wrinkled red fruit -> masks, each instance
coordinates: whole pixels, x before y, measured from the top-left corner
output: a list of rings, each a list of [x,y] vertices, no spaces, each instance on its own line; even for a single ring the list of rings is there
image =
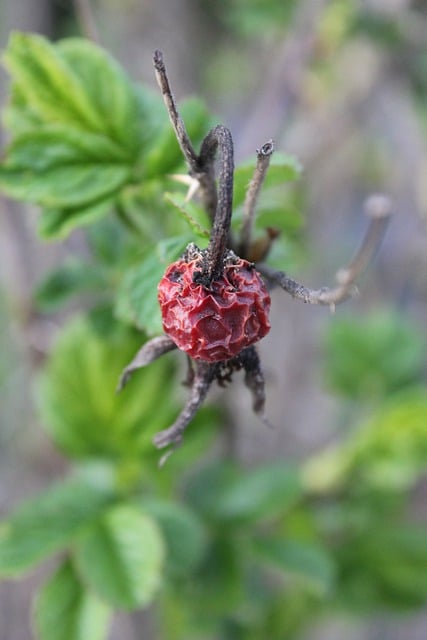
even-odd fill
[[[200,261],[196,259],[189,262],[181,259],[171,264],[167,269],[158,286],[158,297],[161,309],[164,329],[178,347],[193,358],[211,362],[226,360],[235,357],[246,347],[256,342],[266,335],[270,329],[268,316],[270,308],[270,297],[260,276],[251,263],[237,257],[233,264],[226,265],[220,278],[212,282],[209,288],[193,282],[194,273],[200,272]]]

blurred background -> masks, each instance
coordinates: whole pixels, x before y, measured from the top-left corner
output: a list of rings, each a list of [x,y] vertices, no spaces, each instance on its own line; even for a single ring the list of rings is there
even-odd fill
[[[332,284],[336,270],[347,262],[368,224],[363,215],[363,201],[372,192],[384,192],[394,200],[394,215],[378,257],[360,284],[361,295],[339,308],[333,317],[326,309],[306,306],[277,291],[273,295],[272,331],[260,346],[267,380],[267,415],[276,428],[268,430],[251,417],[244,389],[225,396],[238,417],[237,451],[241,460],[252,464],[279,455],[298,460],[331,444],[360,423],[389,395],[410,387],[425,386],[425,329],[427,314],[427,6],[422,0],[216,0],[92,0],[94,24],[69,0],[0,0],[0,46],[4,50],[11,30],[34,31],[55,39],[95,29],[100,42],[121,62],[133,79],[155,87],[151,58],[154,48],[163,50],[178,101],[193,93],[203,98],[219,120],[233,131],[237,162],[251,156],[268,138],[274,138],[276,149],[295,155],[305,168],[293,195],[293,206],[298,214],[283,266],[299,280],[312,287]],[[3,515],[18,502],[64,473],[66,464],[37,425],[30,386],[62,319],[41,315],[33,306],[32,291],[49,268],[82,249],[78,232],[60,245],[41,243],[33,229],[37,213],[11,201],[0,200],[0,511]],[[313,626],[308,639],[414,640],[427,638],[427,610],[421,606],[402,615],[384,614],[378,608],[361,617],[331,615]],[[30,595],[43,576],[43,569],[28,579],[0,584],[0,640],[29,640]],[[137,615],[117,618],[111,638],[139,639],[140,620]],[[411,508],[418,522],[426,522],[427,485],[420,480],[415,489]],[[0,102],[7,100],[8,78],[2,69],[0,76]]]

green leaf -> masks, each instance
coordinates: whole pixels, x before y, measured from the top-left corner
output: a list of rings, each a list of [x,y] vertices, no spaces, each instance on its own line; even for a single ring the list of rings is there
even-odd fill
[[[350,436],[343,444],[320,453],[307,461],[301,471],[303,480],[308,491],[316,493],[327,493],[341,491],[346,487],[366,492],[371,496],[373,490],[390,493],[406,491],[414,485],[427,470],[427,396],[424,389],[414,390],[400,394],[396,394],[392,400],[379,409]]]
[[[222,519],[256,520],[284,513],[302,496],[302,488],[298,473],[295,469],[281,462],[272,462],[265,466],[260,467],[252,471],[244,471],[227,485],[219,497],[215,508],[217,516]]]
[[[107,634],[111,613],[108,607],[95,595],[86,589],[77,576],[70,561],[65,561],[43,586],[37,595],[34,605],[34,624],[39,640],[104,640]]]
[[[146,108],[141,115],[141,103],[136,90],[125,73],[117,63],[105,50],[85,39],[75,38],[69,38],[59,42],[57,46],[59,52],[78,78],[87,96],[97,115],[97,119],[102,131],[130,152],[133,157],[147,137],[151,136],[152,132],[147,132],[142,129],[142,121],[145,128],[152,125],[148,118],[149,112]]]
[[[92,456],[113,458],[126,455],[134,457],[147,449],[152,450],[151,438],[156,431],[169,426],[175,416],[175,405],[171,399],[159,402],[160,398],[167,398],[173,381],[171,374],[171,362],[166,357],[141,370],[119,395],[115,392],[122,369],[132,358],[143,342],[144,337],[115,324],[108,315],[108,323],[102,333],[89,319],[81,318],[72,322],[59,337],[40,380],[37,390],[37,400],[43,424],[58,446],[71,456],[80,457]]]
[[[37,287],[34,296],[37,308],[43,312],[51,312],[55,311],[66,303],[73,295],[90,291],[102,291],[106,284],[106,278],[101,268],[89,263],[75,259],[70,259],[48,275]]]
[[[0,576],[14,576],[23,573],[48,556],[66,547],[89,524],[100,515],[113,500],[112,494],[81,480],[70,480],[52,488],[20,507],[11,517],[0,524]]]
[[[69,126],[57,125],[44,125],[15,137],[13,141],[6,150],[7,166],[11,168],[18,168],[43,172],[53,167],[81,164],[87,164],[91,161],[98,164],[123,163],[127,160],[125,151],[117,144],[106,136],[95,133],[85,132]]]
[[[18,85],[21,98],[30,105],[39,118],[46,122],[61,122],[71,124],[78,124],[84,128],[95,131],[103,130],[98,115],[81,81],[59,52],[56,46],[51,44],[43,36],[16,32],[11,35],[8,47],[4,55],[4,63]]]
[[[76,228],[94,223],[110,212],[114,205],[115,201],[114,196],[109,196],[82,207],[58,209],[44,209],[39,219],[38,226],[38,232],[41,237],[48,240],[66,237],[70,232]]]
[[[323,547],[299,541],[275,538],[259,540],[255,543],[254,549],[258,556],[265,562],[286,575],[297,577],[318,591],[325,595],[331,592],[334,586],[336,574],[336,568],[332,558]]]
[[[6,114],[6,122],[14,136],[0,168],[0,186],[8,195],[17,199],[32,202],[46,208],[42,218],[40,232],[44,238],[63,237],[74,228],[91,223],[109,211],[123,187],[137,179],[136,159],[144,156],[144,143],[157,133],[152,131],[149,107],[142,99],[143,91],[136,91],[122,70],[104,50],[84,39],[71,39],[52,44],[39,35],[14,33],[3,59],[13,78],[10,105]],[[141,129],[142,115],[147,131]]]
[[[11,82],[9,99],[2,111],[2,119],[6,129],[14,136],[20,135],[29,131],[35,130],[39,127],[44,125],[44,123],[32,106],[27,101],[26,97],[21,90],[19,83]]]
[[[239,479],[241,472],[237,465],[228,461],[216,461],[203,467],[192,474],[186,484],[185,496],[187,501],[192,508],[197,513],[203,514],[203,517],[209,520],[216,518],[217,510],[217,505],[229,486]]]
[[[143,509],[156,520],[163,534],[166,544],[166,571],[173,576],[182,576],[194,570],[200,562],[206,550],[207,543],[205,530],[195,513],[186,506],[164,501],[143,501]]]
[[[163,538],[154,520],[133,506],[124,504],[113,508],[95,525],[87,533],[78,543],[75,549],[75,556],[78,569],[86,583],[97,593],[112,606],[118,608],[131,609],[148,605],[153,599],[161,584],[164,554]]]
[[[11,167],[6,164],[0,167],[0,187],[6,194],[19,200],[31,202],[50,208],[67,208],[69,217],[71,215],[70,211],[74,208],[79,212],[83,207],[92,206],[92,202],[116,192],[130,179],[131,173],[129,167],[118,164],[99,164],[89,161],[83,161],[77,164],[53,166],[44,171],[22,168]]]
[[[302,170],[300,164],[296,158],[280,152],[275,152],[272,157],[268,171],[262,189],[263,194],[273,187],[295,181],[300,175]],[[242,205],[245,199],[247,188],[253,176],[255,168],[255,160],[245,163],[236,168],[234,176],[234,182],[233,205],[236,209]]]
[[[14,80],[13,102],[9,110],[8,122],[13,125],[18,123],[17,131],[27,130],[29,125],[38,123],[70,125],[87,132],[95,132],[103,134],[132,154],[136,152],[140,141],[135,129],[138,125],[139,105],[137,95],[127,77],[117,64],[104,50],[84,39],[68,39],[55,44],[36,34],[13,33],[4,57],[4,61]],[[15,120],[11,114],[15,108],[20,115]]]
[[[347,461],[348,479],[357,477],[370,486],[382,487],[389,490],[410,487],[427,468],[427,397],[425,393],[414,393],[395,398],[391,405],[386,406],[370,419],[347,444],[342,455]]]
[[[160,310],[157,298],[157,286],[168,264],[179,257],[192,237],[191,235],[173,237],[159,243],[148,252],[138,266],[131,268],[126,274],[118,290],[117,296],[116,311],[117,316],[124,321],[144,330],[149,335],[154,335],[162,332],[162,326]]]
[[[427,532],[425,527],[390,523],[386,527],[384,522],[375,522],[360,535],[353,536],[342,545],[338,552],[341,576],[339,593],[340,599],[346,606],[357,607],[368,611],[380,607],[389,607],[394,611],[413,609],[424,606],[427,600]]]

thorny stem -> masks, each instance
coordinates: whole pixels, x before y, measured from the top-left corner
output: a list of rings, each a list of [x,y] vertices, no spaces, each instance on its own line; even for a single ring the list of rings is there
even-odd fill
[[[212,220],[214,217],[217,205],[217,195],[215,183],[215,175],[213,162],[214,156],[201,160],[200,156],[196,153],[189,137],[184,123],[179,113],[170,85],[161,50],[155,50],[153,60],[157,82],[161,91],[167,111],[177,139],[189,168],[189,172],[191,176],[197,179],[200,185],[203,203]]]
[[[257,150],[257,162],[253,176],[247,190],[243,208],[243,219],[240,234],[239,255],[247,256],[252,239],[252,233],[255,214],[256,206],[261,188],[265,179],[270,162],[271,157],[274,151],[274,147],[273,140],[269,140],[261,148]]]
[[[202,161],[210,165],[218,148],[221,156],[218,190],[218,200],[210,240],[207,251],[208,257],[208,263],[204,271],[203,276],[209,283],[221,274],[223,269],[223,262],[228,243],[232,212],[233,182],[234,163],[233,154],[233,143],[230,131],[222,125],[218,125],[209,132],[203,141],[200,156]]]
[[[356,289],[354,282],[363,271],[375,254],[382,239],[390,217],[392,208],[391,201],[385,195],[373,195],[365,202],[365,211],[371,219],[370,224],[363,240],[358,250],[348,266],[338,271],[336,275],[338,285],[333,288],[324,288],[316,290],[308,288],[289,277],[283,272],[275,270],[263,264],[257,266],[258,270],[269,280],[280,286],[293,297],[307,303],[314,304],[329,305],[333,311],[336,304],[342,302],[353,294]]]

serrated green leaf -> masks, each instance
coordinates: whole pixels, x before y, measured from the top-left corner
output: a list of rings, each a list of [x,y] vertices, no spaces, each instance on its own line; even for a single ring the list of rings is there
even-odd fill
[[[173,420],[175,413],[174,401],[162,402],[162,411],[158,410],[159,398],[168,397],[173,378],[170,359],[160,359],[138,373],[138,380],[131,381],[120,394],[115,393],[121,372],[141,346],[144,337],[111,322],[102,332],[87,319],[81,318],[72,322],[59,337],[44,371],[41,376],[37,390],[37,400],[43,424],[57,445],[72,457],[105,457],[112,458],[128,455],[134,458],[146,449],[152,450],[151,438],[157,430],[167,427]]]
[[[80,82],[91,104],[96,112],[102,131],[133,154],[137,152],[139,147],[145,138],[149,136],[141,127],[141,102],[138,97],[135,89],[125,73],[117,63],[105,50],[85,39],[75,38],[69,38],[59,42],[57,46],[58,50]],[[147,117],[147,110],[144,110],[144,126],[148,127]]]
[[[103,49],[84,39],[75,38],[67,39],[54,44],[37,34],[13,33],[4,57],[4,61],[13,78],[13,95],[6,119],[15,133],[28,130],[30,124],[61,124],[74,127],[84,132],[98,132],[126,150],[129,158],[135,154],[141,141],[139,134],[139,120],[140,106],[136,91],[121,68]]]
[[[70,561],[66,560],[55,572],[43,586],[37,595],[34,605],[33,613],[35,628],[39,640],[102,640],[106,639],[111,612],[104,602],[86,588],[79,579]]]
[[[154,520],[133,506],[124,504],[113,508],[95,525],[87,533],[78,543],[75,549],[75,556],[78,569],[87,584],[114,608],[131,609],[148,605],[153,599],[161,584],[164,555],[164,545],[161,533]]]
[[[131,177],[130,167],[118,164],[100,164],[89,161],[83,161],[77,165],[55,165],[44,171],[40,171],[31,169],[10,167],[5,164],[0,167],[0,187],[6,194],[17,199],[35,203],[45,207],[54,208],[76,208],[79,212],[83,207],[91,206],[91,202],[105,197],[119,190]]]
[[[92,264],[75,259],[66,262],[48,275],[37,287],[34,296],[35,302],[38,309],[43,312],[51,312],[56,310],[68,301],[73,295],[90,291],[100,291],[106,286],[106,279],[102,269]]]
[[[117,294],[116,309],[117,316],[125,322],[129,323],[143,330],[149,335],[155,335],[162,332],[162,326],[160,310],[157,298],[157,286],[164,273],[167,265],[181,254],[192,237],[188,235],[171,238],[161,242],[147,253],[139,265],[130,269],[126,274],[120,286]]]
[[[166,545],[166,571],[173,576],[182,576],[195,569],[200,562],[206,550],[207,541],[206,534],[201,522],[193,511],[183,505],[161,501],[143,501],[143,509],[156,520],[164,537]]]
[[[275,152],[272,157],[263,186],[263,193],[272,187],[295,181],[300,175],[302,170],[300,164],[297,159],[292,156],[279,152]],[[245,163],[235,168],[234,179],[233,205],[236,209],[244,203],[247,188],[253,176],[255,165],[255,160]]]
[[[43,172],[55,166],[62,166],[93,163],[100,164],[110,164],[125,163],[127,160],[125,152],[121,147],[106,136],[97,133],[85,132],[68,126],[58,125],[43,125],[34,130],[28,131],[16,136],[5,152],[7,159],[6,166],[11,169],[25,169],[37,172]]]
[[[44,239],[49,240],[67,237],[70,232],[79,227],[91,224],[108,214],[114,206],[115,200],[114,196],[107,197],[96,201],[83,207],[68,208],[60,209],[44,209],[41,214],[38,223],[38,233]]]
[[[23,505],[7,520],[0,523],[0,576],[16,576],[26,571],[51,554],[64,548],[89,524],[100,515],[113,500],[112,493],[79,480],[70,480],[52,488]]]
[[[288,575],[297,577],[310,585],[315,589],[325,595],[331,592],[334,586],[336,575],[336,568],[332,558],[325,548],[316,545],[294,540],[274,538],[258,540],[255,545],[254,550],[259,557],[273,568]]]
[[[38,35],[15,32],[11,35],[9,43],[3,59],[6,66],[19,86],[20,95],[38,116],[46,122],[61,122],[71,124],[76,124],[94,131],[102,131],[102,125],[85,89],[78,77],[60,54],[56,46],[48,42],[46,38]]]
[[[14,136],[20,135],[27,132],[34,130],[44,125],[43,121],[37,113],[28,102],[25,95],[21,90],[18,82],[11,82],[9,99],[2,111],[2,119],[6,129]]]
[[[6,122],[14,136],[0,168],[0,187],[9,195],[17,199],[32,202],[52,211],[43,216],[41,234],[45,237],[63,237],[73,228],[90,223],[111,208],[105,201],[118,195],[124,185],[134,181],[136,159],[143,154],[144,141],[152,136],[148,107],[144,110],[139,94],[117,64],[104,50],[84,39],[70,39],[52,44],[39,35],[15,33],[11,37],[4,61],[13,78],[11,101],[6,113]],[[144,125],[150,130],[147,134],[141,128],[141,115],[147,116]]]

